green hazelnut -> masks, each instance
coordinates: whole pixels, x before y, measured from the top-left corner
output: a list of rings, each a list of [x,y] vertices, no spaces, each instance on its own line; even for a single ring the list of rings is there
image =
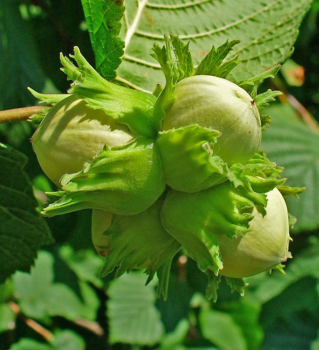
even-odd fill
[[[288,248],[290,238],[289,233],[289,224],[287,206],[280,192],[276,188],[266,194],[268,201],[266,209],[267,213],[264,217],[254,209],[254,217],[250,223],[248,232],[239,237],[229,238],[224,235],[219,235],[219,243],[222,261],[223,261],[223,269],[220,270],[220,274],[228,277],[241,278],[255,275],[276,266],[287,259],[289,255]]]
[[[94,110],[88,107],[84,101],[73,95],[71,95],[54,106],[45,117],[34,134],[31,141],[41,167],[50,180],[60,187],[60,179],[63,175],[78,172],[83,168],[84,163],[89,162],[101,151],[105,145],[109,147],[124,145],[134,137],[126,125],[117,123],[114,119],[101,110]]]
[[[213,76],[197,75],[181,80],[176,86],[176,98],[174,102],[168,109],[163,124],[163,130],[175,129],[189,125],[196,124],[202,127],[214,129],[220,131],[221,135],[213,148],[214,154],[220,156],[224,161],[230,165],[234,163],[245,163],[251,158],[258,148],[261,142],[261,122],[259,112],[255,103],[251,96],[239,86],[225,79]]]

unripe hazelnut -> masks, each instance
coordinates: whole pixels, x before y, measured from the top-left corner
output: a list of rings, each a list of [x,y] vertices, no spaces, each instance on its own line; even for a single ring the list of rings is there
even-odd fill
[[[182,127],[193,124],[217,130],[221,132],[221,134],[213,148],[214,154],[220,156],[224,161],[230,165],[237,162],[241,163],[245,163],[251,158],[258,148],[261,142],[261,122],[259,112],[254,100],[247,92],[237,85],[225,79],[212,76],[198,75],[181,80],[176,86],[176,97],[175,101],[168,109],[163,124],[163,130]]]
[[[43,120],[33,136],[31,141],[41,167],[45,173],[56,185],[60,187],[60,179],[63,175],[81,171],[85,162],[91,162],[94,157],[101,151],[105,145],[109,147],[124,145],[134,137],[125,125],[117,123],[114,119],[101,110],[94,110],[88,107],[85,102],[73,95],[71,95],[58,103],[52,108]]]
[[[219,236],[220,251],[224,267],[220,270],[220,274],[228,277],[239,278],[252,276],[264,271],[268,270],[286,260],[289,254],[288,250],[289,240],[289,224],[287,206],[279,190],[275,189],[267,193],[267,197],[268,201],[266,209],[267,213],[264,217],[254,209],[254,217],[250,223],[249,228],[247,233],[240,237],[230,239],[224,235]]]

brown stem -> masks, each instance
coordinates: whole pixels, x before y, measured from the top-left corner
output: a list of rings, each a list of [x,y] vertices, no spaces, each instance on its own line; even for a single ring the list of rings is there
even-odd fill
[[[19,305],[12,301],[11,301],[7,303],[9,306],[16,315],[27,325],[43,337],[46,341],[51,342],[53,339],[53,334],[38,323],[22,314]],[[74,323],[81,327],[82,327],[90,331],[98,336],[102,336],[104,335],[104,331],[100,325],[96,322],[94,322],[82,319],[77,319],[73,321],[75,322]]]
[[[283,103],[287,103],[287,102],[297,111],[300,116],[300,118],[304,123],[308,125],[310,129],[314,131],[315,133],[319,133],[319,125],[315,118],[310,113],[294,96],[289,93],[281,81],[278,77],[274,77],[276,78],[270,80],[270,84],[272,85],[274,89],[279,90],[284,94],[278,97]]]
[[[319,127],[318,123],[305,107],[292,95],[291,94],[287,94],[287,99],[291,105],[295,108],[300,115],[302,119],[314,132],[319,133]]]
[[[35,321],[23,315],[21,312],[19,305],[18,305],[12,301],[8,302],[9,306],[16,315],[28,326],[43,337],[46,341],[51,342],[53,339],[53,334],[48,330]]]
[[[96,322],[94,322],[82,319],[78,319],[74,320],[74,323],[90,331],[98,336],[102,336],[104,335],[104,331],[100,325]]]
[[[18,108],[15,109],[0,111],[0,123],[14,122],[26,120],[33,115],[39,113],[44,109],[50,108],[50,106],[34,106],[30,107]]]

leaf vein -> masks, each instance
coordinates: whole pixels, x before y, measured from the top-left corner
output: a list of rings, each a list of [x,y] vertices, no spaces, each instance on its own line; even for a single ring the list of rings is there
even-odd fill
[[[190,7],[194,7],[208,2],[212,2],[215,0],[196,0],[198,1],[189,2],[181,4],[170,5],[162,4],[148,3],[146,6],[150,8],[163,9],[167,9],[169,10],[174,9],[174,10],[178,9],[182,9]]]
[[[252,13],[251,14],[230,23],[224,26],[204,32],[184,35],[179,35],[180,40],[181,39],[190,39],[207,36],[225,31],[233,27],[237,26],[243,22],[251,20],[257,16],[262,13],[270,10],[274,5],[280,1],[281,0],[274,0],[273,2]],[[156,34],[138,30],[136,30],[136,34],[140,36],[142,36],[154,39],[163,39],[163,36],[159,34]]]

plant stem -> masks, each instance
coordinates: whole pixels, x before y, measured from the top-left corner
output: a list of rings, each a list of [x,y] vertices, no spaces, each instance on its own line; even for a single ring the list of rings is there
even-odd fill
[[[23,315],[21,312],[19,305],[14,302],[10,301],[8,304],[12,310],[17,316],[24,321],[24,323],[32,329],[43,337],[46,341],[51,342],[53,339],[53,334],[48,330],[35,321]]]
[[[300,115],[302,119],[314,132],[319,133],[319,128],[318,123],[315,119],[310,113],[294,96],[290,94],[287,94],[287,98],[290,104],[297,110]]]
[[[275,89],[280,91],[284,94],[278,97],[284,103],[288,103],[296,110],[300,117],[299,119],[301,119],[304,123],[308,125],[310,129],[316,133],[319,133],[319,125],[317,121],[305,107],[292,95],[288,92],[284,85],[278,77],[277,75],[275,78],[270,80],[270,83],[274,88]]]
[[[73,321],[73,322],[79,326],[80,326],[90,331],[96,335],[99,336],[104,336],[104,331],[100,325],[99,324],[99,323],[82,319],[77,319]]]
[[[1,111],[0,112],[0,123],[15,122],[19,121],[26,120],[33,115],[39,113],[44,109],[50,108],[50,106],[33,106],[31,107],[19,108]]]

